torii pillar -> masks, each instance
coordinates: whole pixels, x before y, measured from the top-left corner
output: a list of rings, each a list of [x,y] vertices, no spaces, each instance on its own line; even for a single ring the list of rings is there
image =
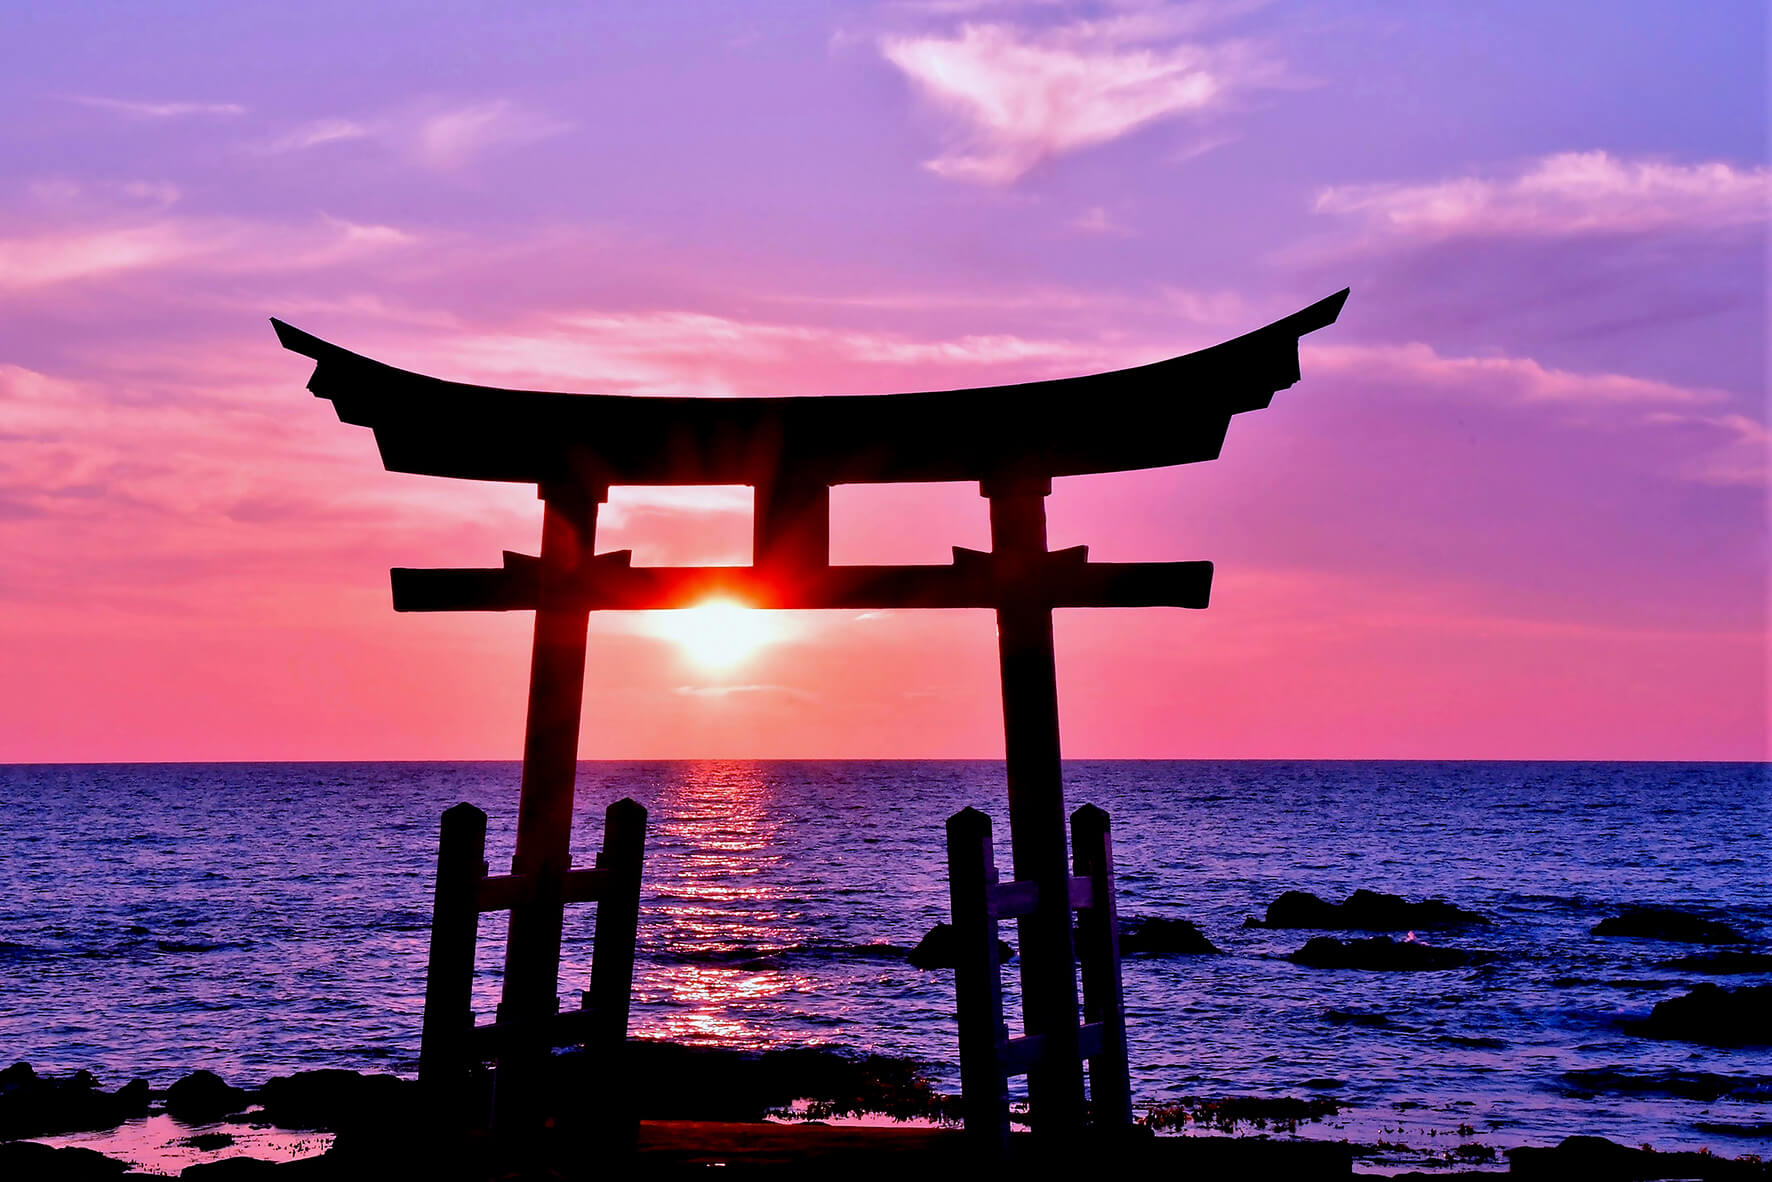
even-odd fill
[[[1045,510],[1050,478],[984,481],[980,492],[989,499],[993,565],[1000,600],[996,609],[1014,878],[1038,884],[1035,912],[1018,920],[1020,972],[1025,1033],[1045,1039],[1046,1050],[1028,1076],[1030,1110],[1037,1112],[1042,1134],[1059,1141],[1079,1134],[1085,1123],[1084,1077],[1078,1051],[1078,993],[1070,895],[1071,870],[1063,796],[1060,739]]]
[[[582,603],[556,593],[579,579],[594,552],[598,504],[607,499],[607,488],[568,483],[540,487],[544,508],[540,556],[540,594],[535,616],[517,832],[511,873],[535,876],[535,899],[511,908],[499,1022],[510,1022],[516,1034],[500,1059],[494,1094],[494,1125],[502,1132],[514,1132],[545,1109],[538,1096],[551,1047],[543,1032],[556,1013],[564,905],[562,887],[572,864],[570,843],[583,696],[589,611]]]

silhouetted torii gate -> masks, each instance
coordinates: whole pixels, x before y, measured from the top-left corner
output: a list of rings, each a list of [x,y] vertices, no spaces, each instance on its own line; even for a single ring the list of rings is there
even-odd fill
[[[1028,1084],[1038,1132],[1062,1139],[1084,1123],[1084,1101],[1051,614],[1056,607],[1207,606],[1211,563],[1095,563],[1082,548],[1048,551],[1044,502],[1054,477],[1152,468],[1217,458],[1232,415],[1262,408],[1299,378],[1297,339],[1335,321],[1349,292],[1344,290],[1283,319],[1211,348],[1136,368],[1065,379],[956,391],[844,397],[705,398],[580,395],[502,389],[443,381],[378,363],[273,320],[283,346],[318,362],[307,388],[333,403],[341,421],[370,427],[389,471],[536,485],[545,508],[539,557],[507,552],[499,569],[392,570],[396,611],[533,610],[536,614],[514,872],[541,886],[511,909],[500,1023],[538,1030],[555,1011],[589,611],[681,608],[721,594],[761,609],[994,608],[998,626],[1014,878],[1031,886],[1032,910],[1019,919],[1022,996],[1026,1033],[1043,1048]],[[977,481],[990,506],[990,552],[955,549],[951,565],[830,565],[829,490],[836,484]],[[645,568],[631,565],[631,552],[593,553],[597,510],[613,485],[733,485],[755,489],[753,563],[747,567]],[[506,1079],[531,1056],[500,1060],[500,1096],[527,1096],[531,1081]]]

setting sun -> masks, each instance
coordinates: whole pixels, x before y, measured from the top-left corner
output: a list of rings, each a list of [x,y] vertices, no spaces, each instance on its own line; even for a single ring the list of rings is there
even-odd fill
[[[654,623],[657,634],[676,643],[690,660],[706,669],[725,669],[735,666],[778,637],[778,629],[767,611],[750,608],[732,600],[715,600],[690,608],[657,613]]]

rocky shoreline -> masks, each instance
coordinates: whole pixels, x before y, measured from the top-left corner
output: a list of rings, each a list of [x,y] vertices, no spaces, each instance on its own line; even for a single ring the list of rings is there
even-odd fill
[[[171,1118],[185,1135],[175,1144],[199,1157],[177,1175],[186,1178],[570,1178],[599,1172],[581,1163],[607,1163],[608,1133],[594,1109],[592,1067],[571,1053],[556,1057],[559,1110],[548,1131],[518,1149],[438,1121],[425,1107],[417,1083],[394,1076],[317,1068],[242,1088],[200,1069],[157,1091],[139,1079],[107,1092],[88,1071],[60,1078],[39,1076],[22,1062],[0,1072],[0,1177],[74,1179],[146,1177],[137,1167],[164,1174],[167,1162],[148,1153],[128,1160],[67,1143],[70,1135]],[[651,1173],[670,1173],[718,1159],[730,1165],[790,1174],[850,1161],[862,1168],[902,1155],[905,1167],[962,1163],[966,1149],[951,1122],[953,1100],[935,1089],[914,1061],[813,1048],[750,1052],[639,1041],[632,1044],[627,1076],[643,1124],[637,1152]],[[1492,1176],[1500,1169],[1519,1177],[1611,1179],[1696,1178],[1725,1181],[1772,1177],[1772,1166],[1755,1158],[1625,1147],[1597,1137],[1570,1137],[1555,1146],[1500,1149],[1469,1142],[1426,1154],[1399,1144],[1292,1139],[1301,1126],[1335,1115],[1341,1103],[1319,1096],[1186,1098],[1151,1107],[1130,1139],[1085,1148],[1126,1165],[1313,1178],[1351,1176],[1352,1164],[1400,1170],[1400,1177]],[[251,1129],[323,1131],[297,1160],[267,1160],[250,1156]],[[907,1122],[893,1127],[834,1127],[824,1122],[869,1115]],[[1016,1155],[1037,1150],[1018,1135]],[[768,1123],[788,1113],[795,1123]]]

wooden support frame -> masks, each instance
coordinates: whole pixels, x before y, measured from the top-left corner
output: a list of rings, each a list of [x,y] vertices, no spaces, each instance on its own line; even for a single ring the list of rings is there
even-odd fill
[[[1043,1138],[1056,1139],[1048,1127],[1049,1109],[1035,1107],[1034,1079],[1052,1078],[1067,1059],[1080,1077],[1085,1060],[1089,1068],[1089,1122],[1099,1133],[1133,1124],[1120,967],[1109,817],[1104,811],[1087,804],[1071,815],[1076,875],[1067,877],[1060,895],[1065,914],[1077,913],[1076,952],[1082,966],[1084,1022],[1072,1018],[1069,1030],[1035,1029],[1024,986],[1023,1000],[1029,1033],[1011,1038],[1004,1022],[998,923],[1042,913],[1042,884],[1024,880],[1000,882],[994,859],[991,818],[971,807],[953,815],[947,824],[951,918],[956,938],[955,990],[962,1079],[962,1119],[967,1136],[977,1152],[990,1157],[1006,1152],[1009,1134],[1008,1077],[1030,1075],[1030,1103]]]
[[[486,815],[466,802],[447,809],[442,818],[420,1060],[420,1083],[440,1117],[483,1123],[489,1114],[468,1112],[466,1086],[474,1065],[495,1060],[503,1072],[514,1057],[532,1068],[554,1048],[581,1044],[598,1057],[601,1075],[615,1077],[625,1057],[647,813],[638,803],[624,797],[606,809],[603,845],[595,868],[565,871],[557,896],[561,903],[597,902],[590,987],[582,993],[580,1009],[558,1012],[552,998],[545,1018],[510,1018],[503,1003],[496,1022],[476,1026],[470,1007],[479,914],[534,905],[544,885],[535,874],[490,875],[484,857]],[[606,1114],[602,1122],[611,1132],[632,1133],[631,1107],[617,1104],[613,1118]],[[540,1107],[523,1110],[521,1125],[539,1118]],[[496,1090],[493,1124],[498,1127]],[[510,1108],[503,1128],[510,1131]]]

